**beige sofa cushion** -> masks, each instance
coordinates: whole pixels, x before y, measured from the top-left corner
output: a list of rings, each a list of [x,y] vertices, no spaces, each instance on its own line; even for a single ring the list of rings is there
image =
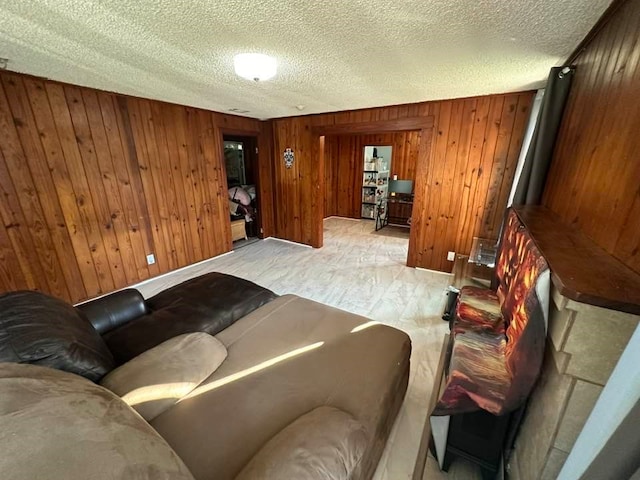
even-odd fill
[[[228,358],[210,377],[174,406],[151,421],[152,426],[164,437],[197,478],[223,480],[233,479],[268,441],[299,417],[321,406],[329,405],[349,413],[366,428],[368,439],[367,451],[350,480],[367,479],[372,477],[406,390],[409,368],[410,340],[405,333],[387,326],[373,323],[369,319],[309,300],[291,295],[285,295],[270,302],[242,318],[216,336],[228,349]]]
[[[253,458],[235,479],[238,480],[269,480],[292,479],[319,480],[348,480],[356,466],[362,458],[367,445],[368,438],[364,426],[347,413],[332,407],[322,406],[300,417],[271,439]]]
[[[174,337],[139,355],[106,375],[101,381],[100,384],[120,396],[124,401],[135,409],[148,421],[154,418],[172,406],[179,400],[188,394],[215,371],[227,357],[227,351],[224,345],[214,337],[205,333],[191,333]]]
[[[0,362],[0,477],[4,480],[159,480],[194,480],[182,461],[160,436],[140,416],[113,393],[77,375],[38,366]]]

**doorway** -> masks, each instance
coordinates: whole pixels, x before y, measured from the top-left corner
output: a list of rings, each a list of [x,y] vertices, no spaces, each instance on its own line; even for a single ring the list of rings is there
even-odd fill
[[[324,161],[325,191],[324,217],[341,217],[360,221],[363,233],[371,234],[371,242],[382,241],[386,238],[403,239],[405,243],[405,257],[407,256],[411,231],[413,202],[413,188],[421,138],[421,130],[410,130],[405,131],[355,135],[351,134],[329,135],[325,137]],[[350,225],[342,221],[332,220],[324,225]]]
[[[228,195],[228,201],[231,224],[231,238],[234,249],[256,242],[261,236],[260,200],[257,194],[257,156],[256,152],[257,138],[252,136],[223,135],[223,149]]]

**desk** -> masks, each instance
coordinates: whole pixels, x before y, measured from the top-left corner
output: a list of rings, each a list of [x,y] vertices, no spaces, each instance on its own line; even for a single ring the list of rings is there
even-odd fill
[[[411,225],[411,220],[413,204],[413,195],[408,196],[397,196],[389,197],[381,202],[382,206],[378,208],[378,214],[376,220],[376,232],[388,225],[402,226],[409,228]]]

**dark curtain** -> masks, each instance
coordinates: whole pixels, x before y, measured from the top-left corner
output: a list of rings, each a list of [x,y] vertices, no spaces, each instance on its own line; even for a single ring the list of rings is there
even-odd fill
[[[563,67],[553,67],[550,72],[537,122],[525,160],[513,201],[513,205],[534,204],[539,204],[541,200],[558,133],[573,77],[574,69]]]

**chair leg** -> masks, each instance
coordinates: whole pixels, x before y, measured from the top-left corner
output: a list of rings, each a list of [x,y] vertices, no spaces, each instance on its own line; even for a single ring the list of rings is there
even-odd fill
[[[444,456],[442,470],[443,471],[447,473],[452,463],[455,456],[455,455],[448,450],[446,450]]]

